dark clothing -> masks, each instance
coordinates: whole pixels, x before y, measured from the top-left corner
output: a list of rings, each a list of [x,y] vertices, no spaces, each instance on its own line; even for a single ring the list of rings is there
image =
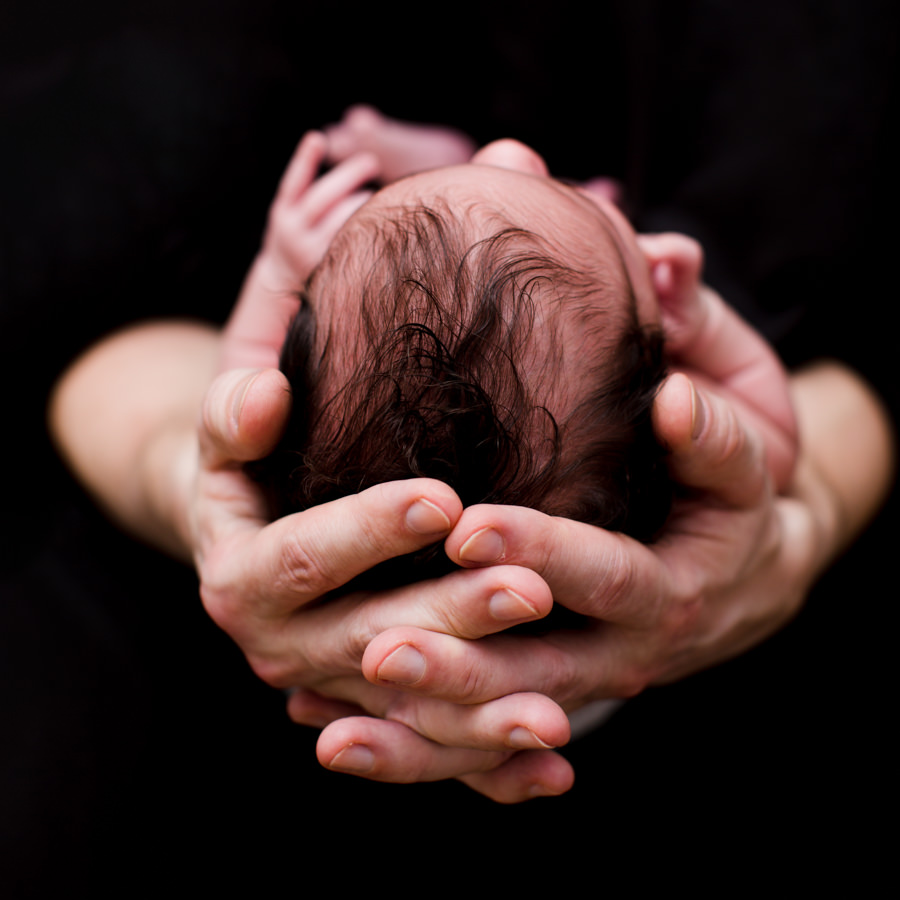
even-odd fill
[[[314,762],[315,735],[287,722],[281,696],[255,679],[238,651],[201,611],[194,574],[117,534],[65,474],[44,433],[43,414],[51,383],[76,354],[115,327],[151,316],[183,315],[223,321],[255,252],[276,181],[302,131],[334,120],[352,102],[370,101],[394,116],[451,123],[484,140],[510,135],[532,142],[561,176],[619,175],[626,183],[631,215],[643,230],[681,229],[707,247],[709,280],[771,337],[793,365],[831,354],[861,369],[887,397],[895,388],[887,330],[897,153],[888,131],[896,103],[897,6],[890,2],[630,2],[597,4],[587,13],[569,3],[455,4],[444,23],[403,39],[385,10],[314,10],[272,0],[216,3],[185,0],[135,12],[102,1],[48,10],[6,4],[0,90],[0,295],[7,403],[4,471],[12,485],[0,587],[0,682],[4,690],[0,793],[3,896],[80,896],[97,883],[166,883],[178,877],[229,885],[245,867],[263,882],[289,874],[302,886],[308,872],[383,871],[382,852],[428,863],[481,847],[505,860],[504,885],[521,870],[524,847],[569,871],[627,869],[632,845],[647,859],[658,842],[686,829],[698,840],[691,864],[701,867],[710,822],[743,842],[748,823],[765,814],[769,845],[797,833],[870,839],[867,800],[884,789],[888,610],[886,540],[895,534],[896,504],[823,582],[798,620],[769,643],[726,666],[631,701],[601,731],[570,748],[579,781],[569,797],[506,808],[486,802],[459,785],[384,786],[325,773]]]

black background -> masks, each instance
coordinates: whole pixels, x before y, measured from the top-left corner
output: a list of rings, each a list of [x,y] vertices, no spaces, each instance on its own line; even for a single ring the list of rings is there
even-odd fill
[[[793,366],[825,354],[845,359],[865,372],[896,410],[893,318],[896,223],[896,4],[885,2],[723,2],[521,3],[321,6],[281,2],[29,3],[15,1],[0,10],[0,316],[6,525],[0,587],[0,683],[2,687],[0,830],[4,896],[136,895],[147,887],[236,888],[243,874],[260,885],[305,889],[375,878],[425,891],[431,883],[403,879],[422,866],[450,886],[480,878],[509,888],[542,876],[607,883],[701,884],[723,865],[731,877],[835,877],[874,878],[887,856],[881,814],[893,806],[891,742],[896,502],[816,590],[802,616],[780,635],[739,660],[630,702],[600,732],[570,748],[578,779],[570,796],[506,809],[453,784],[395,787],[330,775],[314,763],[314,734],[287,722],[280,696],[254,679],[236,648],[204,617],[193,574],[118,536],[63,472],[43,431],[49,386],[75,354],[115,327],[151,316],[185,315],[223,321],[252,258],[277,179],[302,131],[336,120],[347,105],[365,100],[400,118],[453,123],[483,142],[507,134],[530,142],[562,177],[612,174],[625,181],[630,214],[644,230],[677,228],[698,236],[708,249],[708,279],[770,336]]]

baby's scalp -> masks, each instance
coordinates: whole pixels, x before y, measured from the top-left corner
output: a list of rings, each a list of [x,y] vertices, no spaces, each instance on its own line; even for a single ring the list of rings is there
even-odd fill
[[[669,501],[661,450],[652,436],[649,408],[664,371],[661,335],[641,322],[619,246],[590,202],[554,182],[481,166],[465,166],[414,176],[378,193],[348,221],[307,283],[300,312],[289,333],[281,362],[296,399],[291,424],[265,475],[281,513],[305,508],[390,480],[421,476],[440,478],[452,486],[466,505],[489,502],[526,506],[646,536],[662,524]]]
[[[503,313],[519,342],[518,355],[535,388],[556,389],[555,408],[566,407],[570,380],[561,377],[566,359],[577,360],[579,368],[607,353],[615,327],[624,328],[634,312],[634,300],[629,277],[615,242],[593,204],[553,181],[486,166],[454,166],[408,178],[377,193],[343,228],[310,283],[307,298],[315,309],[319,328],[316,350],[321,353],[327,343],[336,369],[346,371],[367,349],[357,342],[374,328],[396,326],[428,316],[426,297],[438,300],[448,328],[457,314],[457,325],[473,314],[472,299],[480,295],[478,286],[458,280],[461,272],[471,272],[476,257],[494,254],[493,271],[518,265],[527,273],[507,296]],[[382,277],[403,286],[375,311],[368,307],[373,293],[360,287]],[[334,346],[332,323],[339,323],[340,346]],[[408,289],[411,281],[421,288],[417,301]],[[405,268],[389,264],[402,254]],[[368,328],[361,327],[356,316],[367,317]],[[433,296],[433,286],[442,285],[441,297]]]

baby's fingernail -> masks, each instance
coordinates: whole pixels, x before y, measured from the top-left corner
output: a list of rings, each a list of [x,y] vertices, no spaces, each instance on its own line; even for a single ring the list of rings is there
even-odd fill
[[[493,618],[500,621],[513,621],[536,617],[538,610],[523,597],[510,589],[506,588],[494,593],[489,600],[488,607],[490,613]]]
[[[366,773],[371,771],[374,765],[375,757],[370,748],[362,744],[351,743],[338,752],[329,763],[329,768],[350,773]]]
[[[551,745],[549,745],[540,740],[532,731],[522,726],[518,726],[511,731],[507,738],[507,742],[510,747],[516,749],[550,749]]]
[[[425,658],[416,648],[408,644],[404,644],[391,653],[377,668],[376,675],[379,680],[399,684],[413,684],[419,681],[425,673]]]
[[[505,555],[505,542],[501,534],[491,527],[486,527],[473,534],[462,546],[459,552],[459,556],[463,561],[477,563],[487,563],[499,561]]]
[[[407,512],[406,519],[407,526],[415,533],[425,535],[443,533],[449,531],[451,524],[450,519],[438,506],[423,498],[419,498],[410,507]]]

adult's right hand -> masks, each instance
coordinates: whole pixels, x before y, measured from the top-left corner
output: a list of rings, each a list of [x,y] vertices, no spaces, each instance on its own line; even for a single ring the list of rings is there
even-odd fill
[[[410,626],[382,631],[365,650],[362,669],[373,685],[390,686],[409,695],[406,705],[395,703],[381,712],[389,721],[345,717],[327,727],[319,740],[319,758],[331,767],[386,781],[406,780],[406,759],[431,753],[435,770],[442,758],[453,759],[419,711],[426,708],[435,720],[434,704],[487,707],[508,695],[539,692],[571,710],[595,699],[632,696],[650,685],[673,681],[737,655],[772,634],[799,610],[813,581],[846,539],[845,521],[839,521],[840,501],[815,452],[801,456],[792,490],[782,497],[773,493],[759,438],[744,428],[724,398],[693,391],[684,375],[675,375],[658,398],[656,428],[672,445],[674,475],[691,494],[684,496],[662,538],[651,546],[586,525],[515,507],[482,506],[467,508],[446,544],[449,557],[466,566],[524,566],[541,575],[557,601],[586,617],[582,630],[553,632],[543,637],[498,633],[474,642]],[[496,769],[457,771],[457,778],[493,798],[509,802],[527,798],[527,780],[514,772],[512,758]],[[861,400],[856,386],[847,386],[840,371],[829,368],[804,375],[798,391],[814,400],[813,411],[822,410],[823,388],[853,418]],[[878,479],[861,509],[851,519],[870,513],[884,482]],[[365,694],[347,694],[345,700],[360,700]],[[357,768],[344,766],[345,751]],[[401,724],[409,729],[399,742]]]
[[[760,376],[778,388],[777,370],[747,342],[748,330],[709,292],[700,291],[688,305],[677,303],[679,350],[686,369],[705,372],[715,391],[691,385],[682,373],[673,376],[658,397],[654,417],[658,437],[671,448],[672,475],[682,488],[674,515],[657,543],[646,547],[626,537],[525,509],[482,505],[465,511],[446,544],[449,556],[463,566],[524,566],[543,576],[556,601],[586,616],[583,631],[553,633],[542,639],[496,634],[479,641],[459,641],[453,635],[407,627],[381,632],[366,650],[362,669],[373,684],[408,692],[409,702],[380,708],[358,694],[344,694],[394,722],[346,718],[330,725],[319,740],[319,759],[335,768],[342,768],[342,748],[369,749],[366,777],[403,781],[406,758],[432,753],[434,769],[445,750],[429,724],[442,714],[434,704],[488,706],[505,696],[539,691],[571,710],[593,699],[629,696],[649,685],[675,680],[739,654],[777,630],[799,610],[813,581],[868,521],[885,495],[894,465],[891,428],[875,394],[851,370],[828,362],[794,375],[790,382],[799,420],[800,453],[795,465],[792,446],[793,416],[779,391],[759,392]],[[494,799],[513,801],[527,797],[527,780],[514,776],[511,760],[496,770],[456,774]],[[748,426],[760,420],[735,405],[742,395],[767,395],[773,400],[768,431]],[[708,357],[707,342],[718,329],[717,345],[732,346],[733,353]],[[421,736],[417,745],[408,734],[401,746],[396,737],[399,722]],[[779,494],[773,489],[773,477],[784,487]]]

